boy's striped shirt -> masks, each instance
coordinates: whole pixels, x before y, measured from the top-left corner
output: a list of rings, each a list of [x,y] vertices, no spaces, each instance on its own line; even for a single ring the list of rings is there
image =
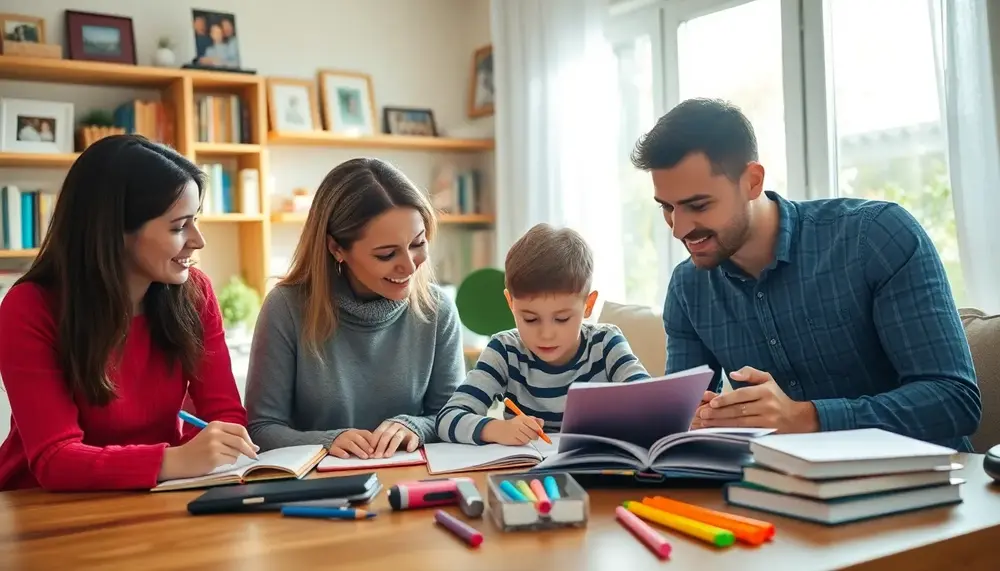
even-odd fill
[[[437,416],[437,432],[442,441],[477,444],[484,444],[480,437],[483,428],[490,419],[484,415],[496,399],[509,398],[526,414],[542,420],[546,431],[558,432],[561,426],[567,391],[571,384],[579,382],[627,382],[651,378],[633,353],[620,329],[613,324],[584,324],[581,328],[581,345],[575,357],[563,366],[554,366],[537,359],[524,345],[516,329],[501,332],[494,335],[481,355],[476,365]]]

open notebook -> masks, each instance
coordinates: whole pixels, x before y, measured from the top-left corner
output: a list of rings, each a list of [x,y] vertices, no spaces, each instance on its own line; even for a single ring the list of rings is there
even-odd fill
[[[205,476],[164,481],[150,491],[166,491],[201,488],[232,484],[239,484],[257,481],[283,479],[302,479],[328,453],[323,445],[304,445],[279,448],[258,454],[258,458],[254,460],[241,455],[235,463],[219,467]]]
[[[556,434],[548,434],[553,444],[548,444],[540,439],[523,446],[510,446],[498,444],[475,445],[437,442],[425,445],[424,450],[427,461],[428,473],[432,475],[472,471],[503,469],[536,465],[558,449],[560,435]]]
[[[344,459],[329,455],[321,460],[315,469],[319,472],[327,472],[351,470],[370,470],[376,468],[423,465],[427,462],[422,452],[419,448],[418,450],[413,452],[397,452],[389,458],[380,458],[362,459],[354,456]]]

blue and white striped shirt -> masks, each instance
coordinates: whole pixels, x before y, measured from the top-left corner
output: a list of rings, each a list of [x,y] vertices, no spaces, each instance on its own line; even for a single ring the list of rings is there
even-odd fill
[[[480,435],[484,427],[492,419],[485,416],[495,399],[509,398],[526,414],[542,420],[546,431],[557,432],[561,425],[567,392],[571,384],[581,382],[627,382],[650,378],[648,373],[635,356],[620,329],[614,325],[584,323],[581,328],[581,343],[577,353],[566,365],[554,366],[538,359],[525,347],[516,329],[501,332],[494,335],[481,355],[477,364],[437,416],[437,432],[442,441],[484,445]],[[506,410],[507,419],[512,415]]]

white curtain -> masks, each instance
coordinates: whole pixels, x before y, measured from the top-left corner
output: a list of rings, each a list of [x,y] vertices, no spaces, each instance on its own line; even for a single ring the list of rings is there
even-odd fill
[[[497,254],[501,264],[511,244],[533,225],[542,222],[573,228],[584,235],[595,254],[595,287],[604,299],[624,299],[621,215],[617,184],[617,154],[618,96],[613,52],[604,35],[607,6],[606,0],[490,0],[494,66],[497,188]]]
[[[932,19],[935,29],[939,77],[944,93],[944,117],[947,130],[949,167],[955,208],[961,262],[966,285],[968,304],[993,314],[1000,311],[1000,150],[991,54],[986,0],[930,0]]]

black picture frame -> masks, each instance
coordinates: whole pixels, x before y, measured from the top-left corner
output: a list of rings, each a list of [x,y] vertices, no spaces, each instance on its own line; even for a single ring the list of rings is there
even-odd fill
[[[390,135],[421,136],[434,137],[439,136],[434,115],[433,110],[429,108],[403,107],[397,106],[387,106],[383,108],[382,133]],[[420,114],[426,116],[426,123],[430,125],[430,133],[417,133],[401,132],[393,129],[393,114],[410,114],[412,113]]]

